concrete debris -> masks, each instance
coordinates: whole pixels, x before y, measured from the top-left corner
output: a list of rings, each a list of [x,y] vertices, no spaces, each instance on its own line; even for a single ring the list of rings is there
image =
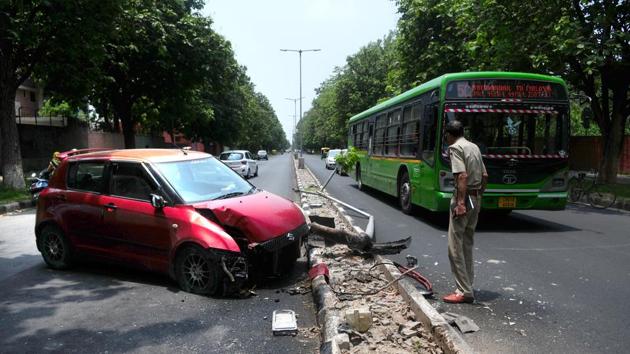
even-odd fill
[[[361,332],[356,328],[345,323],[338,327],[338,333],[347,333],[350,343],[350,349],[342,352],[347,353],[364,353],[370,351],[381,353],[442,353],[441,348],[434,342],[430,333],[420,322],[416,321],[415,315],[397,291],[395,286],[391,286],[374,295],[358,296],[352,293],[368,293],[381,288],[388,283],[378,267],[372,268],[374,260],[368,257],[364,257],[353,252],[343,245],[337,245],[326,248],[327,262],[330,272],[330,281],[333,288],[338,292],[343,291],[346,295],[337,294],[337,301],[333,306],[343,314],[349,309],[368,308],[370,315],[365,317],[371,321],[371,325],[365,332]]]
[[[372,314],[368,307],[361,307],[359,308],[351,308],[346,310],[344,314],[346,322],[353,328],[358,331],[362,333],[367,331],[371,327],[372,323]]]
[[[340,320],[334,342],[342,347],[342,353],[364,353],[368,352],[385,353],[443,353],[442,349],[434,340],[429,328],[416,321],[415,315],[397,290],[396,283],[384,288],[389,283],[379,267],[375,267],[375,259],[368,254],[351,250],[344,244],[331,245],[330,239],[325,241],[315,233],[310,233],[308,240],[308,246],[318,249],[319,256],[326,262],[329,270],[329,282],[338,300],[330,305],[338,314],[344,314],[347,309],[368,308],[370,327],[363,333]],[[323,207],[310,210],[311,221],[323,225],[345,230],[350,234],[360,234],[347,220],[346,216],[339,214],[331,201],[318,195],[302,194],[303,199],[301,203],[313,206],[321,203]],[[299,181],[305,186],[317,188],[317,183],[307,169],[296,169]],[[387,248],[394,249],[406,243],[396,244],[385,244]],[[359,294],[374,293],[374,295],[359,295]],[[327,225],[323,222],[330,220]]]
[[[465,316],[450,312],[441,313],[448,323],[457,327],[463,333],[475,332],[480,329],[473,320]]]
[[[341,350],[349,350],[351,346],[349,337],[347,333],[340,333],[342,334],[338,334],[335,338],[335,342],[336,340],[337,344]]]

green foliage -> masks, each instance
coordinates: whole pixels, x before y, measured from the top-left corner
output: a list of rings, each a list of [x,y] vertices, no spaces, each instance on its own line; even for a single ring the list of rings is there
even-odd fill
[[[630,114],[630,2],[618,0],[529,1],[513,0],[396,0],[400,15],[395,39],[389,38],[394,45],[371,43],[347,59],[345,67],[336,69],[331,78],[322,84],[310,110],[299,128],[305,132],[305,147],[341,146],[347,133],[346,120],[353,114],[368,108],[384,98],[402,92],[423,82],[449,72],[494,70],[501,71],[519,71],[557,75],[564,78],[575,93],[585,94],[592,98],[591,107],[594,114],[594,122],[588,130],[581,127],[579,115],[581,108],[572,112],[572,133],[578,135],[601,134],[607,142],[604,154],[607,166],[603,172],[604,176],[614,176]]]
[[[335,157],[336,165],[340,167],[342,171],[347,172],[353,170],[360,158],[355,147],[350,147],[347,152],[343,154],[339,154]]]
[[[347,58],[346,63],[343,67],[336,68],[334,74],[316,90],[318,95],[313,102],[311,109],[305,113],[304,118],[298,124],[298,131],[304,134],[304,148],[317,150],[323,146],[336,147],[345,147],[347,143],[347,122],[350,117],[374,105],[380,100],[390,95],[387,85],[387,78],[394,62],[393,41],[393,33],[381,40],[375,41],[362,48],[355,54]],[[298,132],[298,140],[300,136]]]

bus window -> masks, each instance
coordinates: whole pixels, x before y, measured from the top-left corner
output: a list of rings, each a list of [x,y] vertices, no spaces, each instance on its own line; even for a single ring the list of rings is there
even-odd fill
[[[463,125],[466,139],[478,145],[482,154],[544,155],[565,153],[567,146],[562,127],[568,119],[564,112],[551,112],[547,113],[537,112],[528,112],[523,109],[521,113],[485,112],[473,112],[465,113],[448,111],[445,122],[455,119],[461,121]]]
[[[417,155],[419,144],[419,127],[421,114],[420,113],[421,104],[419,102],[413,106],[408,106],[403,109],[403,119],[401,140],[400,149],[400,155],[403,156],[416,157]]]
[[[383,155],[384,152],[385,136],[387,124],[387,115],[383,114],[376,117],[376,122],[375,137],[373,147],[373,154],[378,155]]]
[[[398,156],[398,146],[400,131],[401,109],[394,110],[396,111],[388,113],[388,125],[387,129],[385,146],[385,150],[384,154],[388,156]]]
[[[433,165],[434,161],[434,155],[436,140],[436,129],[437,109],[437,105],[430,105],[425,107],[424,113],[422,121],[422,159],[428,163],[429,165]]]

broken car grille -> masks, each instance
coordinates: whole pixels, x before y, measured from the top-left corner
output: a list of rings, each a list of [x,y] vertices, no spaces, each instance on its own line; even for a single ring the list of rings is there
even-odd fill
[[[259,244],[258,246],[267,251],[272,252],[280,249],[294,243],[295,242],[299,242],[308,232],[308,225],[305,223],[297,228],[285,234]]]

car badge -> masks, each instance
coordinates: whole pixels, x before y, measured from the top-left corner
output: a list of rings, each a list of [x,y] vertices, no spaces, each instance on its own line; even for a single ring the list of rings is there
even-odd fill
[[[287,233],[286,238],[288,239],[286,240],[293,241],[295,240],[295,236],[291,233]]]
[[[517,182],[517,178],[515,175],[511,174],[505,174],[502,179],[504,184],[514,184]]]

